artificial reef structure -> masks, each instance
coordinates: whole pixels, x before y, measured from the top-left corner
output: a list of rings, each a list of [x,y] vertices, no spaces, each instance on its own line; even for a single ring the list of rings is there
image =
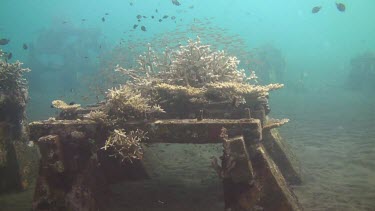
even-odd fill
[[[21,62],[9,63],[1,50],[0,51],[0,194],[19,190],[23,190],[29,187],[32,182],[36,172],[34,169],[37,159],[36,148],[32,149],[27,146],[28,142],[27,124],[25,114],[26,105],[28,98],[27,81],[23,75],[31,70],[23,68]]]
[[[121,72],[128,80],[126,84],[108,90],[106,100],[100,103],[82,108],[79,104],[70,105],[60,100],[53,101],[52,105],[61,111],[57,117],[30,123],[30,138],[38,145],[41,155],[39,171],[33,204],[33,210],[104,210],[109,200],[110,185],[123,181],[150,179],[142,162],[145,144],[170,143],[209,144],[218,143],[223,145],[223,155],[208,161],[221,179],[224,194],[225,210],[239,211],[244,210],[303,210],[289,186],[301,184],[301,178],[297,166],[293,165],[295,158],[290,154],[274,129],[288,122],[288,118],[280,120],[268,118],[270,110],[268,102],[269,91],[282,88],[283,84],[255,85],[250,82],[257,78],[253,72],[247,77],[244,70],[238,70],[238,60],[222,51],[212,51],[208,45],[204,45],[198,40],[190,40],[186,46],[181,46],[176,50],[167,49],[162,54],[158,54],[148,47],[148,51],[139,57],[137,69],[127,69],[117,65],[116,71]]]
[[[372,52],[368,51],[363,53],[356,56],[351,59],[351,68],[347,79],[347,83],[348,87],[354,90],[363,91],[368,91],[372,92],[375,88],[374,79],[375,81],[375,56],[374,52]]]

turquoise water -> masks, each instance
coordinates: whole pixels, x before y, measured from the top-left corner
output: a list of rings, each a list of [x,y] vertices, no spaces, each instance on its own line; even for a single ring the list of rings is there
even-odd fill
[[[20,60],[33,71],[28,74],[30,99],[28,107],[28,120],[44,119],[56,113],[49,105],[53,99],[62,99],[68,102],[72,101],[85,105],[103,99],[105,91],[120,82],[112,71],[117,63],[127,67],[135,66],[134,59],[145,50],[148,42],[157,51],[162,51],[166,46],[175,47],[199,36],[203,44],[210,44],[214,48],[226,50],[241,60],[241,68],[248,70],[261,61],[255,55],[262,51],[271,52],[273,48],[279,52],[269,57],[283,60],[283,65],[278,63],[284,73],[283,77],[270,77],[269,82],[285,82],[285,89],[271,94],[271,117],[290,118],[290,123],[281,129],[281,134],[297,154],[304,172],[304,185],[295,188],[298,197],[307,210],[374,210],[375,187],[374,138],[375,104],[373,90],[349,90],[345,85],[352,69],[351,59],[365,52],[375,52],[375,27],[374,20],[375,2],[371,0],[343,1],[346,6],[346,12],[338,11],[334,1],[307,1],[287,0],[283,1],[207,0],[180,0],[181,6],[173,5],[170,0],[156,1],[145,0],[123,1],[117,0],[105,1],[7,0],[0,0],[0,38],[11,39],[9,44],[0,46],[2,50],[13,54],[11,61]],[[312,14],[311,9],[316,6],[323,7],[318,13]],[[217,184],[205,186],[208,191],[215,188]],[[24,43],[29,47],[25,50],[21,47]],[[136,15],[142,15],[139,23]],[[191,204],[199,202],[187,200]],[[30,200],[29,195],[24,201]]]

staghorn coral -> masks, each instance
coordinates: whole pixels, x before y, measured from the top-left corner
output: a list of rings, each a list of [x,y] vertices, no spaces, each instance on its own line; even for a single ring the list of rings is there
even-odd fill
[[[142,159],[143,155],[143,150],[141,145],[141,141],[147,139],[146,132],[143,131],[138,129],[135,131],[131,131],[128,133],[121,129],[115,129],[110,135],[106,141],[104,146],[100,149],[108,150],[109,149],[113,150],[114,154],[110,156],[113,156],[117,158],[121,158],[122,161],[127,161],[131,162],[135,159]]]
[[[154,113],[163,112],[165,111],[159,107],[161,106],[155,105],[151,105],[150,99],[142,96],[141,92],[132,88],[130,85],[125,85],[118,88],[114,88],[110,89],[107,95],[107,102],[106,106],[109,112],[110,116],[118,118],[120,117],[125,120],[130,119],[140,118],[149,113]]]
[[[137,61],[139,65],[136,69],[127,69],[117,66],[115,70],[121,72],[131,79],[130,83],[137,85],[139,87],[148,87],[153,84],[158,83],[164,83],[183,86],[202,87],[208,83],[221,82],[243,82],[246,77],[244,70],[238,70],[237,65],[238,67],[239,60],[235,57],[228,56],[224,51],[212,51],[208,45],[202,45],[198,36],[196,41],[189,40],[187,46],[180,46],[180,50],[171,51],[167,48],[161,56],[157,56],[149,45],[147,52],[139,57]]]
[[[0,49],[0,93],[11,95],[18,97],[22,97],[25,101],[27,97],[27,82],[25,78],[24,77],[24,73],[28,72],[31,70],[27,68],[22,68],[22,64],[18,61],[14,63],[8,63],[4,58],[4,54]]]
[[[92,111],[86,115],[85,114],[85,118],[92,120],[98,123],[107,125],[110,122],[109,119],[108,115],[104,112],[99,110],[94,110],[96,111]]]
[[[52,102],[52,106],[55,108],[59,109],[63,111],[71,112],[76,110],[82,106],[80,104],[76,104],[70,105],[61,100],[55,100],[53,101]]]

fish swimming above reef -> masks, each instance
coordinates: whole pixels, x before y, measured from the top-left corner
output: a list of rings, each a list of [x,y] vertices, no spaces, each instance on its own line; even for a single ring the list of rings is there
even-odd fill
[[[12,53],[8,53],[7,56],[7,60],[13,59],[12,58]]]
[[[145,26],[141,26],[141,30],[143,31],[147,31],[146,27]]]
[[[180,6],[181,5],[179,1],[177,0],[172,0],[172,3],[177,6]]]
[[[313,14],[318,13],[321,9],[323,7],[319,6],[316,6],[312,8],[312,12]]]
[[[337,9],[341,12],[345,12],[346,8],[345,4],[336,2],[335,4],[336,4]]]
[[[4,39],[0,39],[0,45],[6,45],[11,41],[8,39],[3,38]]]
[[[25,42],[22,47],[23,47],[24,50],[27,50],[28,48],[27,44]]]

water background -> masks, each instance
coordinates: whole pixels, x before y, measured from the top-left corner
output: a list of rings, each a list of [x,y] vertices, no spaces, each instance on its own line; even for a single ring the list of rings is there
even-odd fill
[[[201,42],[227,48],[233,43],[234,47],[229,51],[240,58],[244,51],[251,51],[265,45],[270,45],[280,50],[286,62],[285,89],[271,93],[271,117],[288,118],[292,121],[280,129],[282,135],[297,155],[304,170],[304,185],[294,188],[306,210],[375,210],[375,184],[375,125],[375,100],[373,92],[358,92],[346,89],[345,84],[351,67],[350,60],[357,55],[367,51],[375,51],[375,12],[375,2],[371,0],[351,1],[343,1],[347,8],[344,13],[337,11],[334,1],[299,1],[295,0],[275,1],[215,0],[195,1],[181,0],[181,6],[175,6],[168,0],[159,1],[81,0],[77,1],[37,0],[0,0],[0,38],[8,38],[12,41],[1,50],[14,53],[12,61],[19,60],[25,63],[25,67],[34,67],[28,76],[30,83],[30,100],[28,110],[29,121],[47,118],[57,112],[50,108],[50,102],[58,98],[83,104],[96,103],[96,95],[88,87],[103,68],[104,59],[111,60],[114,48],[120,45],[132,46],[128,53],[126,64],[131,65],[131,61],[141,52],[146,51],[145,44],[154,40],[160,52],[164,43],[160,41],[164,36],[185,43],[177,38],[188,37],[194,39],[197,35],[202,38]],[[19,201],[19,196],[7,195],[0,202],[11,207],[15,198]],[[294,85],[302,76],[305,90],[297,91]],[[322,11],[313,15],[310,10],[315,6],[322,6]],[[18,211],[28,206],[30,194],[25,199]],[[209,43],[202,39],[216,33],[216,38]],[[205,175],[200,169],[199,161],[195,168],[190,169]],[[140,14],[148,17],[138,22],[136,16]],[[180,151],[183,146],[165,149]],[[108,63],[107,69],[111,71],[115,64]],[[206,173],[212,176],[213,172],[205,166]],[[21,49],[24,42],[29,46],[28,50]],[[199,202],[184,200],[187,205]],[[140,26],[146,26],[147,32],[141,31]],[[133,24],[138,24],[137,29],[133,30]],[[163,15],[168,15],[168,19],[163,19]],[[183,178],[183,173],[176,173]],[[209,157],[209,152],[203,156]],[[170,20],[173,15],[176,19]],[[180,163],[175,167],[184,165]]]

